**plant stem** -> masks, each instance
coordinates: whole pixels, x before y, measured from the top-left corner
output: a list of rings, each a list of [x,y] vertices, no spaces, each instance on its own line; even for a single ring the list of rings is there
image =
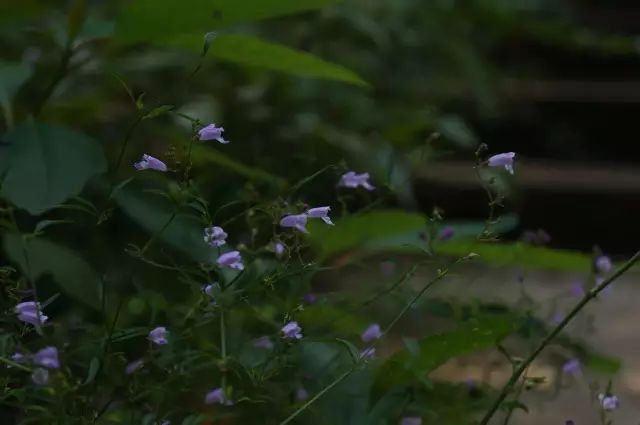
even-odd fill
[[[325,394],[340,383],[350,375],[357,369],[357,365],[356,365],[346,371],[338,377],[309,400],[279,424],[280,425],[284,425],[288,424],[311,405],[315,402]]]
[[[361,364],[363,359],[357,363],[352,367],[339,376],[333,381],[319,392],[312,398],[301,406],[283,421],[278,425],[285,425],[290,422],[326,393],[356,371]],[[437,276],[425,284],[425,285],[403,308],[391,321],[384,331],[383,336],[387,334],[389,331],[404,315],[424,294],[428,289],[447,275],[448,269],[439,270]],[[454,264],[464,259],[469,257],[463,257],[456,260]],[[376,341],[380,341],[381,338]]]
[[[553,328],[538,346],[523,362],[512,374],[509,380],[502,390],[481,421],[478,425],[487,425],[490,420],[499,408],[501,404],[513,388],[522,374],[544,349],[589,302],[596,297],[603,290],[640,260],[640,251],[638,251],[622,266],[600,284],[589,291],[585,295],[576,305],[564,319]]]
[[[34,109],[34,115],[38,116],[41,112],[44,106],[53,93],[60,82],[65,76],[68,70],[69,63],[73,54],[73,50],[72,45],[74,40],[70,39],[65,46],[59,65],[53,80],[51,82],[47,87],[41,99],[39,100]]]
[[[177,209],[175,209],[167,221],[163,226],[157,233],[150,237],[150,238],[145,244],[142,249],[140,253],[141,256],[143,256],[157,238],[161,236],[164,232],[170,225],[176,217],[177,215]]]
[[[134,131],[139,124],[142,120],[142,117],[139,113],[136,119],[129,127],[126,134],[121,147],[116,163],[114,167],[111,171],[111,177],[113,178],[117,172],[120,167],[126,151],[127,146],[132,135]]]
[[[221,348],[222,370],[222,380],[221,385],[225,399],[227,399],[226,393],[227,375],[227,364],[226,366],[227,356],[226,333],[225,315],[224,311],[220,311],[220,342]]]
[[[11,360],[8,359],[4,357],[0,357],[0,362],[7,364],[9,366],[14,367],[20,369],[24,371],[31,372],[31,369]]]

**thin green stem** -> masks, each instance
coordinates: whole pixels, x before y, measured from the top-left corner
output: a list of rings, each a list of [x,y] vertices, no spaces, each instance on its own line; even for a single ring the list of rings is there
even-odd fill
[[[295,411],[280,423],[279,425],[284,425],[288,424],[296,418],[300,414],[319,399],[325,394],[339,384],[345,379],[349,376],[357,369],[357,365],[349,369],[339,376],[332,382],[301,406]]]
[[[14,367],[18,369],[20,369],[24,371],[31,372],[31,369],[25,366],[11,360],[4,357],[0,357],[0,362],[7,364],[9,366]]]
[[[125,136],[125,138],[122,143],[121,147],[116,163],[114,167],[111,171],[111,177],[113,178],[117,172],[120,167],[125,155],[126,149],[133,133],[142,120],[142,115],[138,114],[136,119],[129,127]]]
[[[278,425],[285,425],[289,423],[321,397],[357,370],[364,360],[359,361],[352,367],[339,376],[333,381],[319,392],[312,398],[301,406],[283,421]],[[429,289],[437,282],[444,278],[448,274],[448,269],[439,270],[437,276],[426,284],[392,320],[383,332],[383,336],[387,334],[389,331],[424,294]],[[469,257],[463,257],[456,260],[454,264],[464,259]],[[376,342],[381,340],[379,338]]]
[[[537,357],[582,309],[603,290],[640,260],[640,251],[638,251],[622,266],[600,284],[589,291],[585,295],[568,314],[564,319],[553,328],[537,347],[512,374],[509,380],[504,387],[479,424],[480,425],[487,425],[490,420],[499,408],[501,404],[507,396],[510,393],[522,374]]]
[[[144,256],[146,252],[151,246],[156,239],[161,236],[164,232],[170,225],[176,217],[177,215],[177,210],[174,210],[173,212],[167,221],[163,226],[157,233],[150,237],[150,238],[145,244],[140,252],[140,256]]]
[[[222,380],[221,384],[226,400],[227,369],[227,355],[226,332],[225,315],[224,311],[220,311],[220,342],[221,348],[222,370]]]
[[[74,39],[70,39],[65,46],[59,65],[54,78],[46,88],[44,93],[34,108],[34,115],[38,116],[41,112],[44,106],[55,90],[58,85],[63,79],[68,70],[69,64],[73,54],[73,49],[72,47]]]

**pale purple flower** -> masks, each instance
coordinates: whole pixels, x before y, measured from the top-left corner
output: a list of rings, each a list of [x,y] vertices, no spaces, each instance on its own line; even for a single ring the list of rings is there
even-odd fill
[[[217,226],[212,226],[204,229],[204,242],[208,244],[213,247],[218,247],[222,246],[226,243],[226,239],[228,235],[221,227]]]
[[[254,340],[254,344],[253,345],[257,348],[263,349],[266,350],[271,350],[274,346],[272,341],[271,340],[268,336],[263,336]]]
[[[220,255],[216,261],[219,266],[223,267],[227,267],[238,270],[244,270],[244,265],[242,261],[242,258],[239,251],[230,251]]]
[[[301,334],[302,329],[298,324],[296,321],[292,321],[283,326],[281,330],[284,336],[284,337],[294,339],[301,339],[302,337],[302,332]]]
[[[317,296],[313,293],[307,293],[303,295],[303,302],[308,305],[310,305],[314,304],[317,300]]]
[[[31,377],[32,381],[37,385],[42,386],[46,385],[49,381],[49,374],[48,370],[41,368],[37,368],[32,372]]]
[[[582,370],[580,361],[577,359],[572,359],[567,361],[567,362],[563,364],[562,369],[563,373],[575,375],[580,375]]]
[[[297,401],[303,401],[308,399],[309,395],[307,391],[304,387],[301,386],[297,388],[295,393],[295,397]]]
[[[375,357],[376,351],[375,347],[368,347],[360,352],[360,358],[370,360],[368,359],[372,359]]]
[[[134,168],[137,170],[145,170],[150,169],[162,172],[166,172],[168,168],[165,163],[158,159],[152,156],[147,154],[143,154],[142,159],[134,164]]]
[[[213,296],[214,288],[217,284],[215,281],[214,283],[208,284],[203,287],[202,290],[203,293],[211,297]]]
[[[284,244],[280,242],[276,242],[274,246],[274,251],[276,255],[276,256],[281,257],[285,252],[286,248]]]
[[[331,209],[329,206],[325,206],[319,207],[309,209],[306,213],[307,216],[311,218],[319,218],[323,220],[326,224],[333,225],[333,223],[328,215]]]
[[[503,153],[492,156],[488,159],[488,165],[491,167],[504,167],[510,174],[514,174],[513,164],[516,153],[512,152],[507,153]]]
[[[57,348],[53,346],[49,346],[40,350],[33,355],[33,362],[38,365],[48,368],[56,369],[60,367]]]
[[[287,215],[282,218],[279,223],[281,227],[285,227],[294,228],[301,232],[305,233],[309,233],[305,226],[307,222],[307,214],[297,214],[295,215]]]
[[[224,127],[216,127],[216,125],[212,123],[198,131],[199,139],[202,141],[215,140],[222,144],[226,144],[230,142],[224,139],[222,135],[224,131]]]
[[[603,273],[608,273],[613,269],[613,265],[611,260],[610,257],[602,255],[602,256],[597,257],[595,261],[595,267],[598,272]]]
[[[442,241],[446,241],[450,239],[454,236],[455,232],[455,229],[451,226],[446,226],[440,230],[439,239]]]
[[[598,399],[600,401],[601,405],[604,410],[611,411],[617,409],[619,406],[619,400],[616,395],[611,395],[599,394]]]
[[[570,289],[570,292],[572,296],[579,298],[583,296],[584,296],[585,292],[582,282],[578,281],[577,281],[572,284],[572,285]]]
[[[400,425],[422,425],[422,419],[419,417],[403,417],[401,420]]]
[[[18,319],[24,322],[37,326],[44,324],[48,319],[48,317],[42,313],[40,304],[33,301],[28,301],[17,304],[14,310],[18,316]]]
[[[28,356],[24,354],[19,352],[15,352],[11,357],[11,360],[16,363],[21,364],[22,364],[26,363],[29,359],[29,357]]]
[[[205,404],[211,405],[212,404],[231,405],[233,404],[231,400],[227,400],[225,396],[223,388],[219,387],[221,388],[216,388],[208,392],[205,397]]]
[[[370,342],[379,338],[382,336],[381,328],[380,328],[379,324],[372,324],[367,327],[367,328],[361,335],[361,340],[366,343]]]
[[[164,325],[156,328],[149,332],[148,337],[152,342],[158,345],[164,345],[168,344],[168,335],[169,333]]]
[[[144,367],[144,361],[143,359],[140,359],[133,361],[126,365],[125,372],[128,376],[136,372]]]
[[[342,175],[338,185],[343,187],[352,188],[362,187],[370,192],[376,188],[370,184],[369,181],[370,176],[369,173],[364,173],[358,174],[354,171],[350,171]]]

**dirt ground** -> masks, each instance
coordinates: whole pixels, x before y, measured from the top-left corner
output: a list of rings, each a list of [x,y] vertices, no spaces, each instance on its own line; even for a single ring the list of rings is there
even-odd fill
[[[567,330],[570,336],[578,338],[601,354],[619,359],[623,366],[613,379],[613,389],[622,404],[611,416],[615,425],[639,425],[640,421],[640,273],[637,268],[616,282],[583,312]],[[434,287],[428,295],[432,297],[450,297],[463,300],[476,299],[495,301],[511,305],[521,300],[523,288],[531,299],[540,307],[536,310],[551,321],[556,314],[566,313],[578,300],[574,292],[576,282],[589,277],[575,273],[529,271],[525,272],[516,268],[496,268],[477,263],[452,273]],[[558,372],[559,367],[543,357],[531,367],[529,376],[544,376],[548,383],[542,387],[526,393],[522,400],[529,408],[529,412],[518,411],[511,419],[510,425],[564,425],[566,420],[571,419],[578,425],[600,425],[598,411],[591,398],[590,382],[597,382],[604,388],[609,378],[585,370],[581,376],[571,377]],[[432,376],[453,381],[479,380],[497,386],[507,380],[510,370],[500,353],[493,351],[453,360],[436,370]],[[362,271],[338,277],[339,284],[356,285],[371,279],[378,279],[389,271],[383,267],[380,272]],[[424,284],[426,276],[417,274],[407,284],[417,288]],[[557,352],[559,347],[550,347],[544,354]],[[413,333],[408,325],[400,332]],[[493,424],[503,424],[497,417]],[[526,351],[512,354],[527,355]],[[405,268],[401,265],[397,265],[398,271]],[[396,331],[396,338],[403,336]],[[562,384],[558,390],[558,378]]]
[[[571,336],[578,337],[600,353],[612,356],[622,361],[623,367],[614,378],[613,387],[621,402],[621,406],[612,416],[616,425],[640,425],[640,306],[640,273],[634,272],[620,279],[585,311],[567,331]],[[521,295],[519,285],[523,285],[528,295],[543,306],[548,317],[552,318],[556,311],[561,314],[575,304],[577,299],[572,293],[575,283],[585,277],[578,274],[550,272],[523,272],[515,269],[507,270],[480,266],[469,269],[443,283],[433,292],[445,295],[454,295],[463,297],[501,300],[508,304],[516,302]],[[594,375],[587,371],[577,378],[562,376],[556,372],[557,368],[542,361],[533,365],[531,376],[546,376],[549,385],[525,395],[522,400],[529,406],[529,413],[518,411],[510,423],[516,425],[564,424],[567,419],[573,419],[577,425],[599,425],[599,419],[590,397],[589,382],[595,380],[606,386],[606,377]],[[499,384],[508,378],[509,368],[499,367],[491,373],[486,373],[486,363],[495,359],[495,353],[450,362],[436,371],[436,376],[457,380],[462,380],[471,378],[488,380],[491,384]],[[555,391],[556,379],[563,379],[562,389]],[[519,275],[524,275],[524,283],[518,281]]]

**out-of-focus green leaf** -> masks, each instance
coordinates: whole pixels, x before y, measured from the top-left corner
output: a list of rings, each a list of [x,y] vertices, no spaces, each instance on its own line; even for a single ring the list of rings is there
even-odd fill
[[[97,357],[93,357],[90,362],[89,367],[85,381],[84,380],[83,385],[86,385],[92,382],[95,378],[99,370],[100,366],[100,361]]]
[[[13,124],[13,117],[11,103],[12,98],[18,90],[33,74],[33,69],[31,65],[23,63],[0,61],[0,107],[2,107],[5,118],[9,126]]]
[[[129,2],[122,12],[117,26],[116,35],[117,40],[121,42],[150,41],[154,42],[171,40],[175,35],[203,33],[219,28],[239,23],[249,22],[272,17],[291,14],[307,10],[318,9],[324,6],[336,3],[341,0],[245,0],[241,1],[233,0],[184,0],[180,1],[168,0],[137,0]]]
[[[86,18],[87,8],[87,0],[73,0],[71,3],[71,7],[69,11],[67,25],[67,33],[69,40],[74,40],[82,28],[84,24]]]
[[[511,264],[529,268],[569,271],[588,271],[591,267],[591,259],[589,255],[573,251],[530,246],[523,243],[485,243],[474,241],[453,241],[439,244],[436,249],[437,254],[456,256],[474,252],[480,255],[479,259],[492,264],[501,265]]]
[[[96,309],[100,307],[99,298],[99,289],[101,285],[101,280],[95,272],[78,254],[63,246],[41,238],[29,238],[24,241],[21,235],[14,233],[6,233],[3,238],[3,248],[9,259],[19,265],[24,273],[34,279],[47,274],[52,275],[55,280],[65,293],[75,298],[82,303]]]
[[[215,165],[220,166],[243,176],[251,180],[267,182],[277,186],[283,186],[287,183],[285,180],[268,172],[258,168],[248,166],[229,157],[217,150],[201,145],[197,145],[193,147],[192,161],[195,167],[201,167]]]
[[[224,35],[218,34],[210,46],[209,55],[222,60],[248,66],[256,67],[283,72],[295,75],[340,81],[366,87],[367,83],[352,71],[342,66],[324,60],[309,53],[265,41],[249,35],[228,34]],[[198,53],[202,48],[202,39],[201,35],[195,36],[190,35],[171,39],[170,44],[186,48]]]
[[[152,193],[145,192],[138,185],[131,183],[117,192],[114,197],[120,208],[132,219],[152,235],[156,235],[157,239],[163,241],[196,261],[214,261],[217,252],[203,242],[203,225],[198,217],[186,211],[176,211],[175,206],[167,199]],[[176,215],[172,218],[175,211]]]
[[[426,219],[422,214],[409,213],[398,210],[386,210],[352,216],[336,221],[335,226],[328,227],[322,223],[310,222],[308,227],[310,231],[309,240],[318,253],[319,257],[326,258],[337,253],[356,248],[379,249],[412,245],[424,246],[424,242],[420,238],[420,232],[424,231],[426,226]]]
[[[424,378],[433,370],[451,358],[493,347],[499,341],[511,333],[517,330],[518,324],[514,317],[487,317],[475,319],[453,331],[438,334],[427,337],[418,342],[419,350],[418,356],[407,350],[403,350],[392,356],[382,365],[378,375],[378,382],[385,383],[402,384],[416,377]]]
[[[27,121],[5,135],[2,140],[9,143],[6,152],[0,160],[0,169],[4,171],[5,175],[0,194],[20,208],[24,208],[33,214],[39,214],[58,205],[71,196],[80,192],[89,178],[106,170],[106,161],[102,150],[96,141],[87,136],[70,129],[32,121]]]
[[[350,216],[343,219],[335,220],[335,226],[330,227],[316,221],[311,221],[307,224],[310,231],[308,239],[321,258],[326,258],[342,252],[355,249],[370,252],[394,250],[405,252],[419,252],[427,246],[423,235],[427,229],[427,217],[417,213],[410,213],[398,210],[381,210],[359,215]],[[451,225],[455,231],[454,240],[463,237],[475,236],[480,234],[484,227],[484,223],[469,221],[446,221],[440,227]],[[514,215],[507,215],[502,218],[493,230],[497,233],[502,233],[510,230],[518,224],[518,218]]]
[[[447,115],[440,118],[438,124],[438,130],[446,140],[450,141],[461,149],[474,149],[478,142],[474,133],[460,117],[453,115]]]
[[[589,369],[593,371],[609,375],[613,375],[617,373],[622,366],[622,361],[617,358],[607,356],[589,351],[588,351],[585,359],[584,360],[585,366]]]

